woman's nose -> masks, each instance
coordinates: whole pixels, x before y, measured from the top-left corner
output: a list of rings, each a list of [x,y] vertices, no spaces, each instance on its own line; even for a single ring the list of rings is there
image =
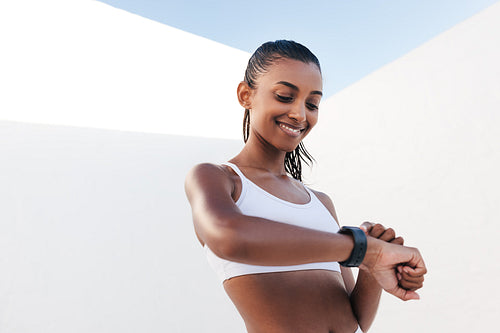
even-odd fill
[[[294,104],[296,105],[292,105],[292,107],[289,113],[288,112],[288,117],[297,121],[298,122],[304,122],[306,119],[306,110],[305,106],[298,103]]]

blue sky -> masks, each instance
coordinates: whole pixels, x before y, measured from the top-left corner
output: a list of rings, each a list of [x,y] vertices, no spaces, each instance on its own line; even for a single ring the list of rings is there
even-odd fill
[[[373,71],[394,60],[478,12],[497,2],[497,0],[364,0],[270,1],[237,1],[125,0],[100,0],[102,2],[171,26],[251,53],[264,41],[280,39],[293,39],[309,47],[320,58],[324,79],[324,94],[329,96],[355,82]]]

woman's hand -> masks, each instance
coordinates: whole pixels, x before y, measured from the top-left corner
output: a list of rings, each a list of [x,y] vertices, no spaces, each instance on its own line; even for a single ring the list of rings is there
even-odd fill
[[[386,229],[383,225],[378,223],[376,224],[369,222],[365,222],[359,227],[364,230],[367,235],[387,242],[400,245],[404,245],[404,240],[401,236],[397,237],[395,231],[391,228]]]
[[[396,274],[398,281],[398,285],[405,290],[414,291],[420,289],[423,285],[425,271],[417,269],[411,267],[406,264],[401,264],[396,267]],[[367,235],[393,244],[404,245],[404,240],[401,236],[397,237],[395,231],[391,228],[386,228],[381,224],[376,224],[369,222],[364,222],[360,227]]]

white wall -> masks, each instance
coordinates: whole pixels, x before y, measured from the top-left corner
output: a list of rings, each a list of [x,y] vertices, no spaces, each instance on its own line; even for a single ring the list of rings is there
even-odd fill
[[[0,3],[0,32],[0,41],[9,51],[0,53],[0,212],[0,332],[244,332],[243,324],[206,262],[195,238],[183,189],[184,174],[198,161],[224,161],[241,148],[240,134],[242,113],[234,94],[248,54],[165,26],[94,1],[49,1]],[[494,329],[499,268],[495,226],[499,166],[498,139],[500,95],[499,38],[500,6],[496,4],[322,103],[320,123],[307,143],[319,163],[308,178],[313,186],[332,195],[342,224],[358,224],[364,220],[380,221],[399,230],[410,244],[421,248],[430,270],[419,302],[403,303],[385,296],[372,332],[464,332]],[[73,126],[114,129],[107,131]]]
[[[247,53],[92,0],[34,0],[30,1],[0,1],[0,44],[3,50],[0,54],[0,119],[19,121],[159,133],[240,139],[241,129],[226,125],[242,121],[242,111],[235,97],[236,85],[241,81],[249,57]]]
[[[351,225],[370,220],[392,226],[406,238],[407,244],[419,247],[425,258],[429,271],[419,302],[403,303],[390,296],[385,297],[372,332],[468,332],[495,331],[499,308],[497,304],[500,293],[496,287],[500,270],[500,246],[497,240],[497,222],[500,181],[500,134],[500,38],[500,3],[453,28],[332,97],[321,106],[319,125],[309,139],[309,147],[319,163],[308,180],[332,195],[341,223]]]
[[[244,332],[243,323],[205,259],[204,253],[193,232],[190,210],[182,188],[185,174],[194,164],[203,161],[221,162],[241,148],[241,141],[114,131],[19,123],[2,121],[0,125],[0,200],[1,204],[0,239],[0,332],[62,332]]]
[[[190,167],[201,161],[221,162],[241,148],[241,120],[243,113],[235,97],[236,85],[242,78],[249,54],[91,0],[49,0],[0,3],[0,93],[0,228],[0,332],[235,332],[244,330],[242,322],[205,260],[203,252],[194,235],[189,208],[183,189],[184,176]],[[235,138],[239,140],[206,139],[202,137]]]

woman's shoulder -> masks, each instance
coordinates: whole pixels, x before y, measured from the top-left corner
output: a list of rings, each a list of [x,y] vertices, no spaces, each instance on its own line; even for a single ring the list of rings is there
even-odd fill
[[[210,172],[208,173],[215,172],[219,172],[224,170],[224,169],[223,165],[206,162],[202,162],[195,165],[191,168],[190,173],[203,173]]]
[[[212,177],[219,178],[230,178],[230,172],[228,172],[228,167],[224,165],[205,162],[194,165],[187,174],[187,179],[194,178],[196,179],[201,177],[202,178]]]
[[[328,202],[332,202],[330,197],[325,193],[317,190],[315,190],[309,187],[306,187],[312,192],[313,192],[318,199],[323,202],[323,201]]]
[[[188,172],[186,176],[185,183],[186,188],[189,188],[193,186],[198,187],[209,188],[214,186],[220,188],[220,186],[234,188],[234,183],[232,175],[227,166],[211,163],[205,163],[207,162],[194,165]]]

